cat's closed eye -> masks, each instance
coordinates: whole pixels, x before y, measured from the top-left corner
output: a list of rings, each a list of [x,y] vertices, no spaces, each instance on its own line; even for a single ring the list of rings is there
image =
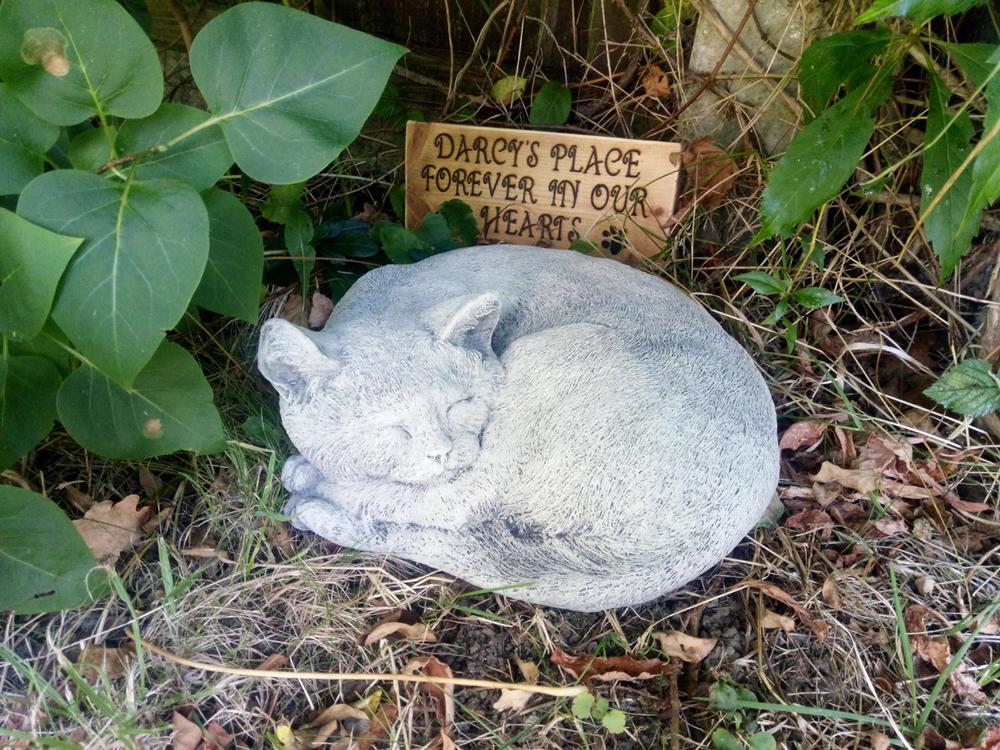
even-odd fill
[[[456,427],[463,427],[469,429],[476,429],[487,419],[489,411],[484,401],[476,396],[471,396],[453,403],[448,409],[447,413],[448,423]]]
[[[383,430],[383,435],[395,442],[400,442],[400,443],[411,440],[412,436],[408,429],[401,425],[389,426]]]

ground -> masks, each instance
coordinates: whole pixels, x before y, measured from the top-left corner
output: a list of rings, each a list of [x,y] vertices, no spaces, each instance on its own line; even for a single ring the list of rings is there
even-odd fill
[[[320,747],[371,747],[552,748],[974,748],[1000,747],[1000,617],[1000,521],[996,433],[936,406],[921,393],[955,358],[996,355],[980,342],[996,335],[984,312],[999,297],[994,216],[953,279],[939,286],[924,246],[899,250],[916,217],[905,174],[876,194],[834,198],[818,241],[826,261],[818,265],[779,242],[750,247],[764,178],[748,107],[728,101],[728,116],[745,127],[724,147],[731,178],[719,199],[709,199],[689,173],[682,212],[665,254],[646,265],[704,303],[757,360],[775,399],[784,449],[776,522],[756,530],[723,562],[681,590],[641,608],[585,615],[526,605],[405,562],[343,550],[289,528],[281,514],[280,465],[290,449],[279,429],[273,394],[252,367],[256,329],[227,321],[204,320],[186,333],[208,371],[232,438],[222,456],[174,456],[140,464],[110,463],[84,453],[58,432],[4,479],[48,493],[77,518],[95,502],[139,494],[148,528],[116,562],[115,593],[91,607],[51,615],[5,617],[0,682],[0,733],[11,747],[309,747],[319,728],[306,728],[320,710],[347,703]],[[507,682],[536,678],[540,685],[575,686],[579,676],[552,663],[556,651],[587,658],[624,657],[678,665],[646,679],[600,680],[600,661],[585,676],[590,687],[625,715],[624,732],[612,733],[593,718],[575,718],[571,699],[535,695],[520,709],[499,711],[499,691],[459,686],[451,696],[381,679],[279,679],[204,672],[131,645],[135,637],[187,659],[235,668],[386,674],[405,670]],[[640,75],[657,54],[642,33],[614,48],[618,67],[573,80],[575,129],[617,135],[673,134],[675,98],[641,94]],[[368,218],[389,209],[384,190],[399,180],[401,129],[377,120],[331,172],[309,184],[308,203],[317,214],[350,196],[352,209]],[[798,285],[824,287],[844,298],[835,306],[790,314],[798,337],[790,354],[786,328],[767,321],[774,304],[732,277],[754,269],[790,273]],[[440,117],[441,98],[455,82],[441,60],[399,79],[401,106]],[[496,71],[477,56],[463,84],[480,124],[523,124],[524,110],[493,106],[478,85]],[[699,661],[681,662],[655,634],[675,631],[716,642]],[[885,116],[876,137],[884,147],[864,167],[876,172],[912,113],[901,106],[897,121]],[[530,78],[541,74],[541,59],[516,46],[503,50],[503,66]],[[291,276],[270,286],[262,320],[278,311],[296,286]],[[672,82],[686,77],[671,55],[660,62]],[[376,625],[396,622],[395,634],[366,643]],[[319,268],[322,291],[336,296],[329,277]],[[851,9],[841,9],[828,28],[842,27]],[[251,201],[259,208],[263,189],[250,184]],[[183,64],[170,72],[183,87]],[[568,65],[581,59],[563,50]]]

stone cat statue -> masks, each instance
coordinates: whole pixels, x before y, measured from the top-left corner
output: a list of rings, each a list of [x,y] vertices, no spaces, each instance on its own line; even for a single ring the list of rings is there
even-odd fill
[[[458,249],[409,265],[386,266],[369,272],[348,291],[321,332],[312,332],[276,318],[263,326],[258,367],[279,391],[282,421],[299,454],[286,462],[281,479],[291,494],[286,509],[298,525],[341,545],[410,559],[530,602],[586,612],[638,604],[675,589],[720,561],[758,521],[773,494],[779,476],[775,410],[767,388],[750,357],[707,312],[667,282],[620,263],[561,250],[503,245]]]

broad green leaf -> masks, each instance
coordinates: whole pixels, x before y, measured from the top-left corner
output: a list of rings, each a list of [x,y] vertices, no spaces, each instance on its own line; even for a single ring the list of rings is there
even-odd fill
[[[107,580],[77,530],[59,507],[44,496],[15,487],[0,485],[0,578],[4,583],[0,588],[0,610],[11,610],[19,614],[33,614],[64,609],[87,603],[105,592]]]
[[[7,84],[0,82],[0,166],[0,195],[18,194],[33,178],[42,172],[46,152],[55,144],[59,137],[59,128],[43,120],[26,108],[14,95]]]
[[[550,80],[545,83],[533,99],[529,115],[529,122],[534,125],[545,125],[556,126],[565,124],[570,116],[572,101],[572,96],[568,87],[558,81]]]
[[[110,458],[140,459],[185,450],[213,452],[223,447],[225,437],[219,415],[213,404],[212,392],[196,361],[180,346],[169,341],[162,344],[148,364],[136,377],[131,387],[126,389],[89,366],[83,365],[68,377],[58,392],[58,412],[60,420],[72,437],[86,449]]]
[[[783,295],[787,290],[788,284],[764,271],[750,271],[734,276],[735,280],[741,281],[747,284],[755,291],[764,295]]]
[[[800,224],[808,219],[817,208],[837,194],[853,173],[873,133],[875,122],[872,111],[884,98],[884,93],[866,95],[866,89],[860,88],[848,94],[820,115],[795,136],[784,155],[770,174],[763,195],[761,209],[761,229],[755,238],[765,239],[776,234],[787,236]]]
[[[666,0],[663,6],[653,17],[650,23],[650,28],[666,51],[675,51],[677,44],[677,32],[680,24],[694,15],[694,6],[687,0]]]
[[[211,117],[207,112],[183,104],[164,103],[151,115],[143,119],[126,121],[121,127],[116,144],[120,155],[142,154],[135,167],[134,179],[174,178],[187,183],[200,191],[212,187],[227,171],[234,162],[219,126],[204,127],[166,150],[157,149],[183,133],[198,128]]]
[[[209,220],[209,254],[203,277],[193,297],[193,302],[206,309],[239,318],[250,323],[256,322],[263,265],[263,241],[252,215],[232,193],[213,188],[202,193]]]
[[[949,368],[936,383],[923,392],[940,404],[967,417],[976,417],[985,415],[1000,409],[1000,381],[988,361],[977,359],[967,359]]]
[[[951,94],[950,89],[935,75],[931,79],[925,140],[930,145],[925,149],[920,180],[921,190],[921,213],[924,217],[924,230],[941,265],[942,278],[947,278],[971,245],[971,241],[979,227],[979,212],[965,221],[973,178],[969,169],[962,172],[930,213],[927,212],[944,184],[950,180],[971,151],[971,141],[974,131],[970,116],[964,111],[954,116],[949,113],[948,104]]]
[[[18,204],[18,214],[55,232],[84,237],[85,241],[68,265],[53,307],[52,316],[80,352],[116,382],[129,383],[154,354],[164,337],[164,331],[178,322],[199,283],[208,257],[209,229],[206,208],[196,190],[174,180],[129,181],[125,183],[74,170],[61,170],[40,175],[23,191]]]
[[[527,79],[523,77],[515,75],[502,77],[494,83],[491,89],[491,97],[499,104],[504,105],[508,105],[520,98],[523,94],[527,84]]]
[[[598,697],[591,710],[591,716],[596,719],[601,720],[605,717],[610,709],[610,704],[607,698],[602,697]]]
[[[429,252],[433,249],[413,232],[395,223],[385,221],[376,224],[373,230],[385,253],[393,263],[403,264],[412,262],[411,251]]]
[[[395,214],[402,221],[405,217],[405,184],[399,184],[388,190],[388,198]]]
[[[368,35],[281,5],[250,2],[236,5],[210,21],[196,37],[190,53],[191,72],[212,113],[211,121],[220,124],[234,160],[253,179],[276,185],[306,180],[331,162],[355,138],[380,97],[392,68],[405,49]]]
[[[65,377],[72,371],[75,361],[64,347],[69,345],[68,341],[50,318],[46,322],[41,334],[29,340],[23,341],[12,339],[8,339],[8,350],[10,355],[17,355],[38,356],[47,360],[55,366],[61,377]]]
[[[711,738],[712,746],[715,750],[744,750],[743,745],[737,736],[725,728],[718,728],[712,732]]]
[[[451,229],[446,219],[441,213],[429,212],[423,218],[420,225],[412,232],[435,252],[440,252],[452,249],[454,246]]]
[[[286,248],[299,276],[303,299],[307,299],[311,291],[310,277],[315,264],[316,251],[311,243],[315,231],[312,218],[306,210],[299,210],[293,214],[285,226],[284,237]]]
[[[116,133],[115,129],[111,126],[111,141],[102,128],[91,128],[75,135],[69,143],[68,156],[71,166],[76,169],[89,172],[94,171],[114,158],[112,151],[112,143]]]
[[[839,32],[813,42],[802,55],[799,63],[798,78],[802,99],[814,113],[819,113],[842,85],[850,92],[871,80],[875,73],[872,58],[884,51],[893,35],[887,28],[881,27],[873,30]]]
[[[751,750],[776,750],[777,746],[774,736],[766,732],[759,732],[749,737],[747,742]]]
[[[286,224],[296,215],[302,212],[304,208],[301,197],[306,187],[305,181],[286,185],[272,185],[267,197],[261,207],[261,215],[268,220],[282,225]]]
[[[469,246],[474,245],[479,234],[479,227],[475,216],[470,206],[460,199],[451,199],[441,204],[438,210],[446,220],[452,234],[458,237],[463,244]]]
[[[145,117],[155,111],[163,96],[163,79],[159,59],[152,43],[133,18],[114,0],[5,0],[0,6],[0,76],[25,105],[49,122],[59,125],[73,125],[96,115],[129,118]]]
[[[923,21],[941,15],[952,15],[966,10],[975,6],[985,4],[986,0],[877,0],[870,7],[855,19],[854,24],[858,25],[878,20],[883,18],[904,16],[919,21]]]
[[[6,469],[17,459],[33,448],[52,428],[56,415],[56,395],[62,379],[55,366],[43,357],[33,356],[10,356],[5,359],[0,357],[0,471]]]
[[[575,717],[582,719],[589,719],[591,716],[591,712],[595,702],[595,698],[592,693],[586,692],[576,696],[572,702],[572,712]]]
[[[843,298],[835,293],[820,287],[807,287],[795,291],[792,296],[795,302],[805,307],[813,309],[825,307],[842,302]]]
[[[613,734],[619,734],[625,731],[626,723],[626,715],[621,711],[617,709],[610,709],[601,719],[601,724],[607,731]]]
[[[719,680],[710,687],[709,696],[709,704],[713,707],[731,714],[740,709],[742,702],[758,700],[753,692],[744,688],[738,687]]]
[[[24,340],[32,339],[40,332],[49,314],[59,281],[73,254],[83,241],[79,238],[59,235],[32,223],[5,209],[0,209],[0,332]]]

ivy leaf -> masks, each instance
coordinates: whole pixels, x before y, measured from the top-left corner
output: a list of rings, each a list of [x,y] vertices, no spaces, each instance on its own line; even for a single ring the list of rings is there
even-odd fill
[[[626,715],[621,711],[617,709],[610,709],[601,719],[601,724],[607,731],[613,734],[619,734],[625,731],[626,721]]]
[[[158,56],[150,39],[132,17],[114,0],[6,0],[0,7],[0,77],[27,107],[49,122],[59,125],[74,125],[96,115],[129,118],[145,117],[156,110],[163,96],[163,78]]]
[[[57,402],[59,418],[71,436],[85,448],[108,458],[139,459],[168,454],[181,450],[192,450],[209,453],[222,449],[225,437],[220,417],[213,404],[212,391],[194,358],[176,343],[164,342],[147,365],[135,378],[131,387],[126,389],[90,366],[83,365],[70,375],[59,390]]]
[[[105,593],[107,579],[71,522],[57,505],[44,496],[15,487],[0,484],[0,577],[5,583],[0,589],[0,610],[12,610],[18,614],[32,614],[61,610],[90,602],[93,597]]]
[[[777,234],[788,236],[798,225],[807,220],[818,207],[838,194],[853,173],[873,133],[875,124],[873,110],[887,95],[888,89],[880,86],[878,94],[873,94],[863,87],[848,94],[820,115],[795,136],[784,155],[770,174],[763,195],[761,209],[761,228],[754,240],[759,241]]]
[[[502,77],[494,83],[491,89],[491,97],[500,105],[505,106],[511,104],[522,96],[526,87],[527,79],[523,77],[515,75]]]
[[[440,213],[446,220],[451,233],[456,236],[466,246],[474,245],[479,234],[479,226],[471,207],[461,199],[451,199],[441,204],[438,209]]]
[[[979,359],[968,359],[950,367],[938,381],[924,391],[925,394],[940,404],[967,417],[977,417],[986,415],[1000,409],[1000,382],[992,371],[990,363]]]
[[[763,295],[769,296],[774,295],[782,295],[786,293],[788,286],[787,282],[781,280],[764,271],[750,271],[734,276],[735,280],[741,281],[747,284],[755,291]]]
[[[174,178],[192,185],[197,190],[209,189],[225,174],[234,162],[219,125],[206,127],[165,150],[145,154],[151,147],[161,146],[181,134],[204,124],[211,116],[206,112],[183,104],[164,103],[149,117],[124,122],[118,134],[116,143],[117,149],[123,155],[142,154],[134,168],[134,179]]]
[[[871,80],[876,72],[871,59],[884,51],[893,35],[887,28],[881,27],[873,30],[851,31],[840,32],[813,42],[802,55],[799,63],[798,76],[802,99],[814,113],[820,112],[842,85],[850,92]]]
[[[58,140],[60,132],[58,127],[41,119],[24,106],[14,95],[7,84],[0,82],[0,164],[4,165],[0,172],[0,195],[17,194],[36,176],[42,173],[45,154]]]
[[[332,161],[354,140],[379,99],[391,71],[406,49],[309,14],[276,4],[252,2],[235,5],[207,23],[194,40],[189,58],[192,75],[222,131],[237,165],[253,179],[274,184],[288,184],[308,179]]]
[[[711,739],[712,745],[715,750],[743,750],[743,746],[738,737],[728,730],[724,728],[718,728],[711,734]]]
[[[300,279],[303,299],[309,297],[310,287],[310,276],[315,264],[316,251],[311,242],[315,231],[312,218],[306,210],[300,210],[292,214],[285,226],[284,237],[286,248]]]
[[[580,719],[589,719],[591,716],[591,712],[595,702],[595,696],[587,691],[576,696],[572,702],[572,712],[574,716]]]
[[[253,217],[240,200],[230,193],[214,188],[201,193],[209,218],[209,254],[203,277],[192,299],[200,307],[253,323],[257,321],[260,286],[264,260],[263,242]]]
[[[972,173],[968,170],[962,172],[930,213],[926,212],[945,183],[949,181],[971,151],[970,143],[974,130],[968,112],[961,112],[953,117],[947,109],[951,91],[935,74],[931,78],[925,141],[930,145],[925,149],[921,177],[921,212],[924,217],[925,232],[940,262],[942,278],[947,278],[970,247],[972,239],[979,229],[979,210],[970,221],[963,220],[969,205],[969,196],[972,185]]]
[[[842,297],[830,291],[820,287],[809,287],[796,290],[792,295],[795,302],[805,307],[812,309],[820,308],[836,304],[843,301]]]
[[[59,281],[68,263],[83,240],[79,238],[59,235],[38,226],[5,209],[0,208],[0,332],[24,340],[33,339],[39,334],[49,314]]]
[[[128,385],[156,351],[166,331],[182,317],[201,279],[208,255],[209,226],[205,205],[196,191],[188,185],[172,180],[129,181],[123,184],[89,173],[72,170],[59,170],[43,174],[31,182],[20,196],[17,214],[48,229],[86,238],[67,266],[51,313],[55,321],[82,354],[114,380]]]
[[[559,81],[551,80],[545,83],[533,99],[529,115],[529,122],[533,125],[541,125],[558,126],[566,123],[570,115],[572,104],[572,96],[569,88]]]
[[[56,366],[41,356],[10,356],[0,359],[0,471],[6,469],[17,459],[33,448],[52,428],[56,415],[56,395],[62,380]]]
[[[855,19],[854,24],[858,25],[878,20],[883,18],[904,16],[919,21],[923,21],[941,15],[951,15],[962,12],[974,6],[985,4],[986,0],[877,0],[870,7]]]

